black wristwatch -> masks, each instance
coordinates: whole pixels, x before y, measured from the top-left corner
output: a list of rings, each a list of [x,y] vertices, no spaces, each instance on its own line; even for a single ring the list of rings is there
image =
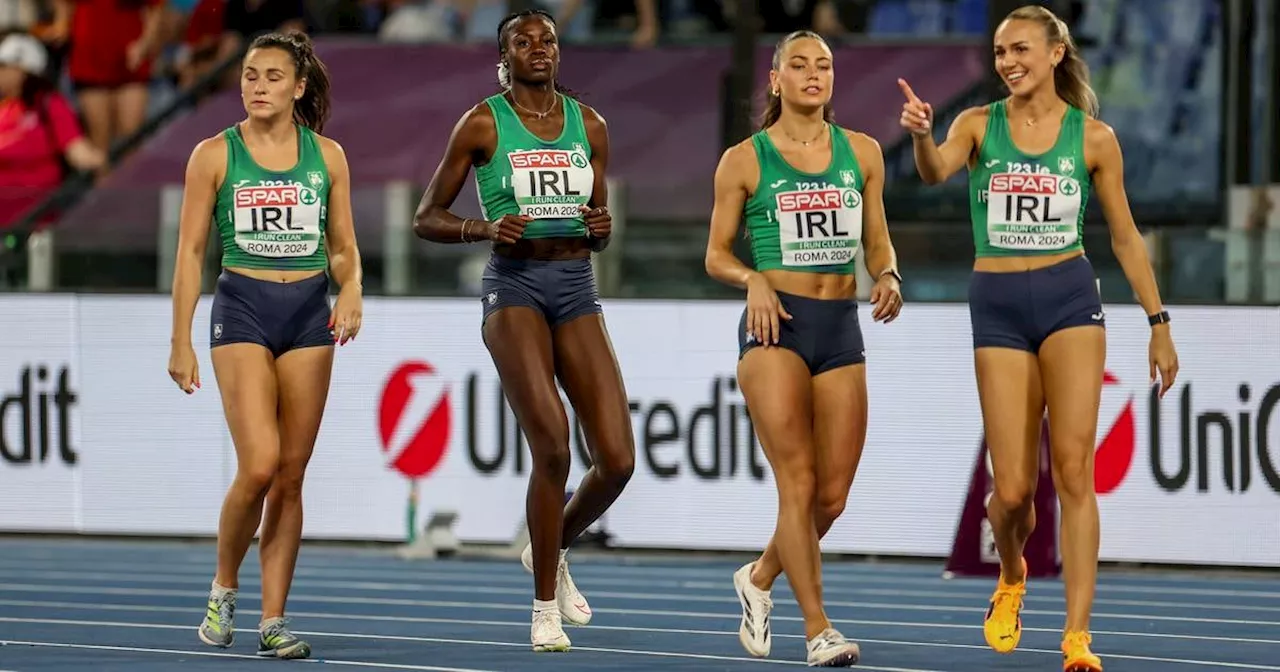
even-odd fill
[[[890,268],[883,271],[880,275],[881,279],[885,275],[892,275],[901,285],[903,282],[903,278],[897,270],[893,268]]]
[[[1155,314],[1148,316],[1149,326],[1155,326],[1164,323],[1169,323],[1171,319],[1168,311],[1163,310]]]

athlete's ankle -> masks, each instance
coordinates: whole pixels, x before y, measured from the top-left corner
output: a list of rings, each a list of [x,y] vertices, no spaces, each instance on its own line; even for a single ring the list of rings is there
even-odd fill
[[[777,577],[775,574],[766,575],[762,570],[761,560],[757,560],[752,566],[749,580],[752,586],[764,592],[770,592],[773,584]]]
[[[806,640],[812,640],[828,629],[833,626],[825,614],[822,618],[814,620],[811,622],[806,620],[805,627],[805,632]]]

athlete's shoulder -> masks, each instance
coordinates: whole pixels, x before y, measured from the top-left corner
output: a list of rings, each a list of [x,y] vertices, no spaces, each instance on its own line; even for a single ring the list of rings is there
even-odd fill
[[[193,167],[212,168],[225,163],[229,151],[226,131],[224,130],[215,135],[204,138],[194,146],[189,159],[189,165]]]
[[[723,151],[716,170],[717,180],[727,180],[745,184],[752,181],[752,175],[758,175],[759,169],[759,161],[755,147],[753,135],[729,147]]]
[[[346,158],[345,151],[341,144],[335,140],[326,136],[313,132],[316,143],[327,166],[332,171],[346,165]]]
[[[864,152],[868,153],[882,154],[882,148],[879,142],[867,133],[841,127],[838,127],[848,140],[853,149],[860,157]]]
[[[566,96],[565,100],[569,104],[576,104],[581,112],[581,114],[584,124],[588,125],[597,124],[601,126],[606,126],[606,121],[603,115],[596,109],[572,97]]]
[[[1113,128],[1106,123],[1094,117],[1086,117],[1084,125],[1084,130],[1087,142],[1091,139],[1102,142],[1111,142],[1116,141],[1117,137]]]
[[[962,125],[975,124],[985,124],[991,115],[993,106],[1000,101],[968,107],[960,112],[952,125],[958,127]]]

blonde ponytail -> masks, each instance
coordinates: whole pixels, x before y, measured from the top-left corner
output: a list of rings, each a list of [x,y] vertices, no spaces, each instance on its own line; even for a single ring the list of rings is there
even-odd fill
[[[1099,100],[1090,83],[1089,69],[1072,37],[1066,24],[1051,11],[1044,7],[1036,5],[1028,5],[1016,9],[1007,16],[1006,20],[1024,20],[1038,23],[1043,27],[1049,44],[1061,44],[1065,47],[1062,61],[1054,68],[1054,82],[1056,91],[1061,98],[1071,105],[1080,109],[1091,117],[1097,117],[1100,109]]]

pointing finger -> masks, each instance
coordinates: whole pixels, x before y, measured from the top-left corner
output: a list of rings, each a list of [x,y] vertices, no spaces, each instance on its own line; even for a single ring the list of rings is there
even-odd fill
[[[904,79],[900,78],[897,81],[902,91],[909,101],[913,103],[919,104],[922,102],[909,85]]]

